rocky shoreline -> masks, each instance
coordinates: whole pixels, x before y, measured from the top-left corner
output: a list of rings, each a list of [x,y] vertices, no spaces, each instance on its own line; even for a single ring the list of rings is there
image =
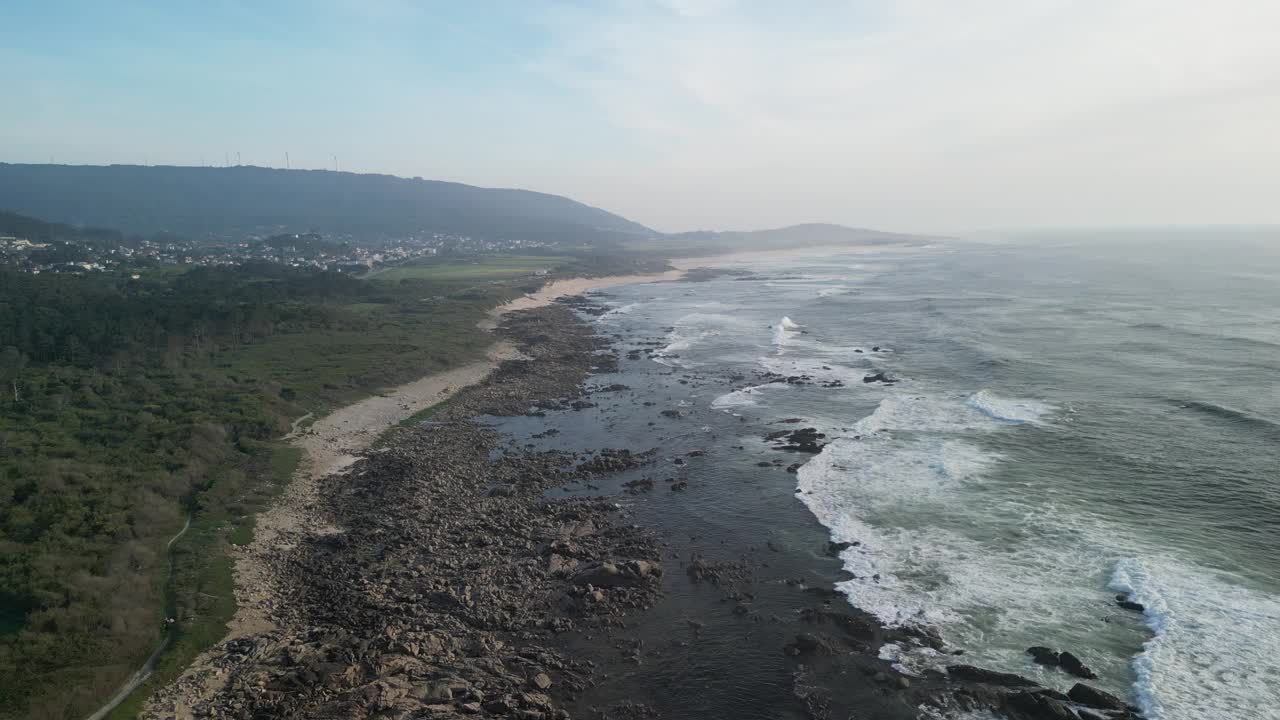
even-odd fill
[[[272,627],[224,641],[204,664],[150,701],[145,717],[248,718],[408,718],[507,717],[531,720],[577,716],[656,717],[662,714],[645,690],[630,687],[625,668],[645,662],[646,639],[628,632],[629,623],[660,603],[663,593],[686,583],[713,589],[729,612],[770,628],[779,661],[787,663],[790,687],[783,688],[793,716],[817,718],[915,718],[924,709],[997,711],[1013,719],[1136,717],[1120,700],[1082,685],[1064,695],[1029,680],[961,665],[919,678],[901,674],[876,653],[885,641],[951,652],[927,632],[883,627],[826,586],[763,586],[750,560],[705,559],[682,541],[630,523],[629,512],[611,497],[548,494],[561,486],[591,487],[599,478],[664,461],[661,448],[602,448],[587,454],[516,445],[478,418],[591,407],[586,380],[618,362],[607,342],[574,316],[592,303],[578,299],[506,315],[498,331],[526,356],[505,361],[488,379],[460,391],[423,423],[393,430],[350,468],[317,480],[312,531],[270,561]],[[802,428],[776,436],[785,451],[817,452],[817,439]],[[752,601],[762,593],[784,594],[793,614],[760,616]],[[696,618],[660,639],[674,643],[706,642]],[[626,491],[643,494],[654,486],[637,480]],[[625,392],[625,386],[604,386],[592,392]],[[734,638],[717,638],[732,653]]]

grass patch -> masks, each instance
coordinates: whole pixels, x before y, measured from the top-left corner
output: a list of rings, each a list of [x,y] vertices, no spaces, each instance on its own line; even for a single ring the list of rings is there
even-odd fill
[[[399,283],[406,280],[423,280],[441,282],[473,282],[506,279],[534,275],[539,271],[552,272],[571,259],[563,256],[540,256],[497,255],[479,257],[462,261],[451,259],[433,259],[390,268],[371,274],[370,278],[386,283]]]
[[[449,401],[447,399],[423,409],[417,412],[400,422],[398,426],[405,427],[414,427],[420,423],[428,420],[446,407]]]
[[[234,592],[233,562],[228,544],[243,545],[252,541],[256,514],[250,513],[234,522],[225,507],[215,507],[196,514],[187,532],[171,549],[174,572],[166,597],[167,612],[178,619],[170,631],[170,641],[153,674],[108,716],[109,720],[126,720],[136,717],[152,693],[176,679],[195,658],[225,637],[228,623],[237,610]],[[265,509],[286,487],[301,460],[302,449],[280,442],[264,444],[255,449],[244,469],[253,482],[242,499],[256,512]],[[229,533],[227,525],[236,522]]]

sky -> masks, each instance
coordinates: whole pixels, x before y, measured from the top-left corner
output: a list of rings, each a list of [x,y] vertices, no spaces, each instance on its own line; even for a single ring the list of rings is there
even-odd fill
[[[3,0],[0,11],[0,161],[88,164],[255,164],[323,169],[377,172],[564,194],[664,231],[762,228],[802,222],[830,222],[900,231],[961,232],[987,228],[1280,223],[1280,2],[1267,0],[873,0],[782,2],[718,0],[602,0],[598,2],[347,0],[196,1]]]

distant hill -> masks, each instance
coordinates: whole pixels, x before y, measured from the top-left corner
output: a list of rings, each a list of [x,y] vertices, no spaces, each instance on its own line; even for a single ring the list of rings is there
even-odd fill
[[[119,231],[99,228],[80,228],[58,223],[53,223],[11,212],[0,210],[0,237],[12,236],[38,243],[65,242],[101,247],[112,247],[124,243],[125,237]]]
[[[521,239],[604,245],[656,234],[650,229],[614,214],[563,197],[524,190],[483,188],[455,183],[370,174],[309,170],[285,170],[256,167],[85,166],[0,163],[0,208],[70,224],[117,228],[125,233],[147,235],[166,231],[195,238],[222,237],[236,234],[315,231],[323,234],[396,235],[425,231],[494,239]]]
[[[831,245],[871,245],[922,242],[925,238],[919,236],[821,223],[807,223],[773,229],[749,231],[699,231],[668,234],[645,243],[648,249],[696,252],[782,249]]]

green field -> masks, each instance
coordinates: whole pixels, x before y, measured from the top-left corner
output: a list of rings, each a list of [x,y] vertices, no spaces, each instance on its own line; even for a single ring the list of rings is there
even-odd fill
[[[458,282],[475,282],[508,279],[534,275],[541,270],[550,274],[573,259],[565,256],[536,256],[502,255],[498,256],[482,256],[467,260],[445,259],[416,262],[412,264],[397,266],[371,273],[369,277],[384,282],[396,283],[405,280],[423,280],[453,283]]]

